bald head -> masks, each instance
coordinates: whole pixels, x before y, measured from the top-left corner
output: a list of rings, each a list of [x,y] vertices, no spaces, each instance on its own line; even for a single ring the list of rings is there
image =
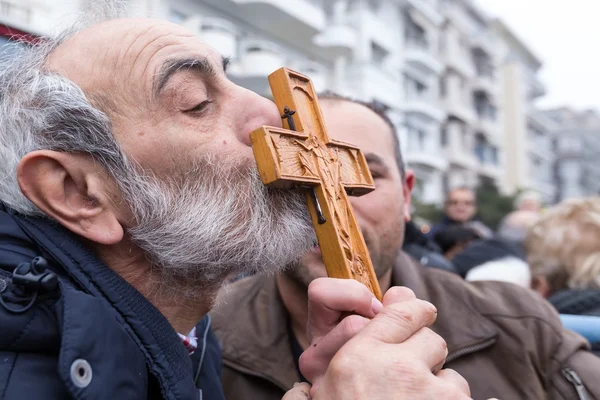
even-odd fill
[[[59,45],[52,53],[47,62],[47,68],[64,76],[77,84],[93,101],[97,100],[100,106],[109,104],[111,109],[106,111],[121,111],[130,104],[141,105],[149,105],[149,96],[154,84],[153,77],[158,75],[167,54],[170,59],[184,54],[188,56],[194,55],[210,64],[222,69],[222,62],[220,54],[204,43],[190,31],[178,25],[166,21],[143,18],[122,18],[100,22],[77,33]]]

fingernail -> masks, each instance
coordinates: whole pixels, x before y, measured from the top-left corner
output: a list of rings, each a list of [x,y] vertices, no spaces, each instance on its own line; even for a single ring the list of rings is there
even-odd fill
[[[376,315],[384,308],[383,305],[377,298],[373,297],[372,300],[372,310],[375,315]]]
[[[301,384],[298,382],[297,382],[293,384],[293,387],[296,387]]]

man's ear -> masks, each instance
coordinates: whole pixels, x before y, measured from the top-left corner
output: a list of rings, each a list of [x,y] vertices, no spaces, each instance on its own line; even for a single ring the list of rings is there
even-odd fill
[[[404,220],[408,222],[411,218],[411,201],[412,191],[414,187],[415,181],[415,176],[413,170],[409,169],[406,169],[405,174],[405,178],[403,184],[404,206]]]
[[[105,170],[88,155],[68,153],[46,150],[39,150],[26,154],[19,163],[17,173],[18,183],[25,196],[46,214],[71,231],[93,242],[105,245],[117,244],[123,237],[123,228],[119,222],[117,211],[110,200],[116,194],[116,185],[108,178]]]

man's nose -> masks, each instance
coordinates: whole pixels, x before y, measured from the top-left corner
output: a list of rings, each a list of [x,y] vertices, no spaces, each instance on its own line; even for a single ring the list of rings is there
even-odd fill
[[[282,123],[279,111],[274,103],[268,99],[244,88],[239,87],[238,89],[240,92],[236,100],[236,106],[240,111],[234,119],[238,121],[239,124],[236,130],[238,136],[241,142],[250,146],[250,134],[258,128],[264,125],[282,128]]]

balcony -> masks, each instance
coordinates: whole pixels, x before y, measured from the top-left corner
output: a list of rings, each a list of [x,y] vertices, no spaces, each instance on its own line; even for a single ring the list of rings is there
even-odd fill
[[[350,56],[356,44],[357,40],[356,30],[344,24],[335,24],[325,28],[325,30],[315,36],[312,40],[315,45],[325,49],[329,52],[333,52],[337,55],[343,55]]]
[[[488,178],[492,179],[498,182],[503,175],[503,169],[498,165],[491,164],[487,163],[479,163],[478,166],[477,171],[479,175]]]
[[[347,70],[347,82],[352,86],[348,88],[360,98],[369,99],[375,99],[385,104],[396,105],[402,102],[400,82],[396,75],[373,63],[363,63],[361,64],[352,64]]]
[[[472,90],[477,91],[484,92],[493,97],[498,94],[498,88],[493,78],[490,75],[478,74],[472,79]]]
[[[262,17],[262,20],[271,24],[276,22],[283,24],[282,28],[294,33],[294,25],[299,23],[317,31],[321,31],[326,25],[323,1],[311,0],[288,0],[284,1],[276,0],[230,0],[243,7],[244,13],[247,17],[257,18]]]
[[[408,4],[417,12],[424,18],[437,28],[443,23],[444,18],[438,11],[434,3],[423,0],[408,0]]]
[[[449,164],[460,167],[467,170],[471,170],[475,169],[479,165],[474,155],[472,154],[470,149],[460,148],[451,146],[446,149],[446,154]]]
[[[527,97],[531,100],[547,95],[547,89],[543,82],[539,78],[535,73],[529,72],[528,74]]]
[[[202,17],[199,22],[199,26],[193,31],[199,31],[201,39],[220,52],[225,57],[237,57],[237,30],[234,24],[229,21],[219,18]],[[188,21],[183,25],[189,26]]]
[[[409,150],[405,153],[405,158],[406,162],[410,165],[421,165],[429,167],[437,170],[444,171],[448,166],[448,161],[444,158],[440,152],[431,152],[423,150]]]
[[[240,57],[230,66],[228,74],[232,81],[240,85],[263,95],[269,94],[270,90],[267,77],[271,73],[285,65],[286,61],[279,47],[273,43],[262,39],[247,39],[240,44]]]
[[[475,131],[481,133],[490,141],[496,143],[500,140],[500,127],[497,121],[486,118],[476,118],[473,124]]]
[[[466,55],[459,51],[447,51],[442,58],[444,62],[448,68],[455,71],[466,78],[470,78],[475,74],[475,70],[471,63],[471,59]]]
[[[407,37],[405,43],[404,55],[405,61],[409,64],[420,70],[426,71],[440,76],[444,70],[444,66],[431,52],[426,45],[416,40]]]
[[[470,44],[473,49],[477,49],[482,51],[486,54],[490,56],[494,56],[496,49],[494,40],[490,34],[486,32],[480,32],[469,35]]]
[[[426,118],[434,120],[440,123],[444,121],[446,117],[446,113],[440,108],[436,101],[428,98],[420,97],[407,97],[403,102],[401,107],[404,112],[410,114],[410,113],[417,114]]]
[[[549,161],[554,160],[554,154],[552,150],[550,140],[545,138],[541,138],[529,137],[528,143],[527,145],[529,153],[544,160]]]
[[[296,61],[291,64],[291,68],[309,77],[311,80],[316,91],[317,92],[321,92],[327,89],[327,69],[322,65],[315,62],[307,61]]]
[[[455,117],[460,120],[469,124],[471,124],[476,118],[475,114],[472,109],[467,103],[466,101],[447,98],[444,102],[445,107],[447,114]]]

